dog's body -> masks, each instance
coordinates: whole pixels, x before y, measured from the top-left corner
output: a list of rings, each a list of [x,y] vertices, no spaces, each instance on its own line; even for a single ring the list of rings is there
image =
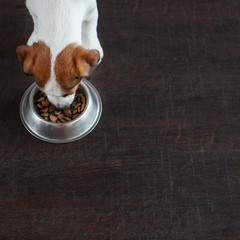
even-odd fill
[[[26,45],[17,47],[17,52],[19,60],[24,61],[23,66],[24,73],[35,76],[38,87],[46,93],[49,99],[56,107],[63,108],[67,105],[71,104],[74,98],[75,92],[82,78],[89,76],[91,72],[101,60],[103,56],[103,51],[97,36],[97,27],[98,13],[96,0],[27,0],[26,5],[34,21],[34,29]]]

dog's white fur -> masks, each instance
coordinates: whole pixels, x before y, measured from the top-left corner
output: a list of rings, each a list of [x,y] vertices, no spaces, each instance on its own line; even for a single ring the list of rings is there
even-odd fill
[[[96,0],[27,0],[26,5],[34,21],[34,29],[27,43],[30,47],[35,42],[43,41],[50,49],[51,53],[51,76],[43,90],[47,95],[50,101],[56,106],[62,108],[70,104],[74,100],[75,93],[66,97],[63,97],[64,93],[56,80],[56,77],[54,71],[55,61],[58,54],[69,44],[75,43],[87,49],[95,49],[99,51],[100,55],[100,62],[103,56],[103,51],[97,36],[97,29],[98,13]]]

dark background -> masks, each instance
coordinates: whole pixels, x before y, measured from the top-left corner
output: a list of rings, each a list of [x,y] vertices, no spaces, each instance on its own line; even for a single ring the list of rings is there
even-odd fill
[[[99,90],[103,103],[103,112],[99,124],[87,137],[73,143],[56,145],[43,142],[30,135],[21,123],[18,110],[21,97],[33,80],[23,74],[21,66],[17,61],[15,50],[17,46],[26,43],[32,29],[32,20],[28,13],[23,0],[0,0],[0,77],[0,134],[0,240],[71,239],[109,239],[137,240],[144,239],[155,240],[240,239],[240,67],[240,1],[236,0],[98,0],[100,18],[98,27],[99,37],[105,53],[105,57],[93,76],[91,83]]]

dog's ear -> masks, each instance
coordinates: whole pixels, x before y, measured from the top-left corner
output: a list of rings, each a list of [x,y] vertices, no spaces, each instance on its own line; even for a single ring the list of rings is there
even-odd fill
[[[96,67],[100,59],[100,55],[99,51],[95,50],[87,50],[81,47],[77,47],[73,59],[76,67],[79,73],[79,76],[82,77],[88,78],[94,70]]]
[[[33,66],[36,58],[36,52],[33,46],[24,45],[20,45],[22,46],[17,47],[16,51],[18,58],[19,61],[23,61],[23,70],[27,75],[31,75],[33,74],[32,69]]]

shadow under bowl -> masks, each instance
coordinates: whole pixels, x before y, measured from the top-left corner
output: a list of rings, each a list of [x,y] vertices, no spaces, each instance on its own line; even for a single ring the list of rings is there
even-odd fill
[[[86,105],[84,111],[78,117],[71,121],[66,123],[54,123],[47,121],[40,116],[37,111],[36,107],[34,103],[36,94],[38,90],[35,82],[26,90],[21,100],[20,105],[20,114],[21,120],[26,129],[35,137],[41,140],[51,143],[67,143],[75,141],[80,139],[89,134],[96,126],[101,116],[102,110],[102,104],[101,99],[99,94],[93,85],[84,79],[80,82],[79,88],[83,91],[86,98]]]

